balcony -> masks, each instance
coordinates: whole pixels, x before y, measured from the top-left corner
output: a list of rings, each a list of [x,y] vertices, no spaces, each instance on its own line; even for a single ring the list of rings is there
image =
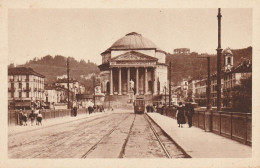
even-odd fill
[[[8,92],[14,92],[15,90],[15,88],[8,88]]]
[[[23,91],[26,92],[30,92],[31,90],[30,86],[29,88],[23,88]]]

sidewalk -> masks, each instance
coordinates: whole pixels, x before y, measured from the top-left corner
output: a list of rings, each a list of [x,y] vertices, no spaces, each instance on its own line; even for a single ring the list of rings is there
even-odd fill
[[[27,126],[9,126],[8,129],[8,135],[10,136],[21,133],[23,132],[36,130],[49,127],[54,125],[61,124],[65,123],[72,122],[83,119],[96,116],[103,115],[107,115],[112,112],[107,111],[105,113],[103,112],[95,112],[91,114],[85,113],[87,114],[80,114],[75,117],[70,116],[60,117],[48,119],[43,119],[42,122],[42,126],[40,126],[36,125],[35,120],[33,126],[31,126],[31,122],[29,119],[27,122]]]
[[[252,157],[252,147],[248,146],[235,141],[210,132],[206,132],[200,128],[194,127],[189,128],[186,123],[183,128],[179,128],[176,120],[166,116],[156,113],[147,113],[167,134],[189,155],[193,158],[247,158]]]

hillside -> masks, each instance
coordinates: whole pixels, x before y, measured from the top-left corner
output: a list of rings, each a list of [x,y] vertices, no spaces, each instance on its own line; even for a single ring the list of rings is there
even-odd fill
[[[46,83],[51,83],[55,81],[57,76],[67,74],[67,58],[63,56],[58,55],[54,57],[48,55],[38,59],[34,58],[34,59],[27,62],[23,65],[18,65],[21,66],[30,67],[34,69],[37,73],[38,72],[42,74],[46,77],[45,79]],[[80,78],[80,75],[88,75],[86,74],[94,73],[98,74],[99,70],[96,64],[89,62],[87,64],[84,60],[78,61],[71,57],[69,58],[70,68],[70,76],[75,79],[80,81],[82,83],[86,82],[84,80]]]
[[[172,80],[174,84],[174,85],[178,85],[178,83],[182,81],[182,79],[192,78],[196,78],[199,79],[207,76],[207,59],[205,58],[197,58],[200,57],[198,53],[193,52],[189,55],[173,54],[168,54],[167,53],[166,62],[172,62]],[[234,59],[234,66],[236,66],[241,62],[246,59],[252,59],[252,47],[247,47],[249,48],[239,49],[230,49],[233,53]],[[217,68],[217,59],[216,55],[212,55],[211,60],[211,73],[216,72]],[[224,59],[222,56],[222,66],[224,63]]]

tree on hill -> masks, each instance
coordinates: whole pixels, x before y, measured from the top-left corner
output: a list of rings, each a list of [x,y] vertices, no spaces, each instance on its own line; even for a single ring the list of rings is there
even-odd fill
[[[47,55],[39,59],[35,58],[27,62],[23,65],[19,65],[22,66],[29,67],[33,68],[36,72],[38,72],[46,77],[45,79],[46,83],[52,83],[56,81],[56,77],[62,75],[67,74],[67,58],[63,56],[59,55],[53,56]],[[84,80],[79,76],[83,75],[87,75],[92,73],[99,74],[99,69],[95,63],[89,62],[87,63],[83,60],[78,61],[73,58],[74,57],[69,57],[70,69],[70,77],[71,77],[77,80],[84,85],[87,86],[85,83],[91,83],[88,81]]]

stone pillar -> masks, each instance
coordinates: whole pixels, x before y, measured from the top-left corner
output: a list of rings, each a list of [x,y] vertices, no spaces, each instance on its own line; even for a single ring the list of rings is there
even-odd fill
[[[148,87],[147,74],[147,68],[145,66],[145,94],[149,94],[147,93],[148,91]]]
[[[127,68],[127,93],[129,93],[130,89],[130,68]]]
[[[121,89],[122,91],[121,86],[122,86],[121,77],[121,68],[119,68],[119,78],[118,83],[119,81],[118,86],[118,95],[122,95]]]
[[[111,67],[110,72],[110,95],[113,95],[113,71]]]
[[[205,131],[207,132],[211,132],[212,131],[213,123],[213,119],[212,121],[213,117],[212,119],[213,115],[213,114],[212,110],[207,110],[205,113]]]
[[[153,82],[154,86],[154,90],[153,94],[156,95],[157,95],[157,77],[156,66],[154,69],[154,84]]]
[[[137,66],[136,71],[136,95],[139,95],[139,69]]]

